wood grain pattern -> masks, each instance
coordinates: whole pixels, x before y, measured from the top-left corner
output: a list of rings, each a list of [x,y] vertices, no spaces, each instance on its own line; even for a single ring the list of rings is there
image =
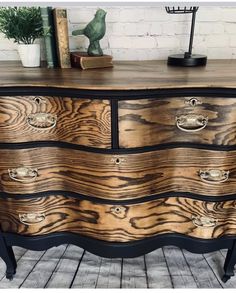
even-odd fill
[[[40,68],[23,68],[20,62],[11,62],[9,61],[0,63],[0,87],[17,86],[23,87],[26,86],[36,86],[49,87],[98,90],[119,90],[158,89],[206,87],[207,88],[217,87],[230,88],[236,88],[236,73],[235,69],[236,65],[236,60],[208,60],[207,66],[195,68],[179,67],[178,68],[167,66],[167,61],[158,61],[153,60],[149,61],[126,61],[114,62],[114,68],[97,69],[93,69],[86,71],[80,70],[73,68],[69,70]]]
[[[178,197],[154,200],[149,202],[132,205],[123,205],[122,207],[124,212],[120,212],[121,206],[112,205],[98,204],[85,200],[80,200],[69,197],[57,196],[50,196],[45,198],[39,198],[19,200],[10,199],[6,200],[0,200],[0,217],[1,229],[5,232],[9,232],[18,233],[24,235],[41,235],[56,232],[67,231],[107,241],[112,241],[125,242],[135,240],[139,240],[156,235],[166,233],[180,233],[194,237],[206,239],[216,238],[228,235],[236,236],[236,201],[227,201],[218,203],[201,201]],[[45,213],[45,220],[39,223],[29,225],[21,223],[19,219],[19,213]],[[209,217],[217,221],[215,227],[202,227],[196,226],[193,222],[193,217]]]
[[[177,97],[175,98],[151,99],[123,101],[119,101],[119,131],[120,147],[124,148],[156,145],[165,143],[184,142],[221,145],[236,145],[236,100],[233,98],[223,98],[197,97],[198,104],[194,106],[189,105],[188,101],[193,97]],[[183,115],[189,115],[191,114],[202,115],[208,118],[208,122],[205,128],[197,132],[185,132],[179,129],[176,124],[176,117]]]
[[[177,148],[150,152],[138,154],[132,154],[117,156],[106,154],[98,154],[81,151],[50,147],[36,148],[16,150],[0,150],[0,191],[8,192],[14,194],[25,194],[43,192],[50,190],[59,190],[71,192],[76,192],[85,195],[114,200],[126,199],[130,199],[171,192],[190,192],[202,195],[217,196],[229,194],[235,194],[236,186],[236,151],[225,152],[186,148]],[[34,182],[17,182],[10,178],[8,170],[21,167],[24,166],[34,169],[38,169],[38,176]],[[203,182],[199,175],[199,170],[216,169],[225,171],[229,171],[229,177],[227,181],[220,183]],[[117,159],[121,162],[117,165]]]
[[[102,148],[111,148],[111,128],[110,105],[109,100],[74,99],[67,97],[52,97],[30,96],[18,96],[14,97],[6,96],[0,98],[0,141],[5,143],[35,141],[62,141],[86,146]],[[40,129],[34,128],[27,123],[27,116],[38,113],[54,114],[57,118],[57,122],[55,127],[51,129]]]

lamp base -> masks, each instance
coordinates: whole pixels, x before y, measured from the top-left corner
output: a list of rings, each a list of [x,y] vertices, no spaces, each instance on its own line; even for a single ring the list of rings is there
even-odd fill
[[[189,56],[186,57],[186,54],[173,54],[175,55],[171,55],[168,57],[168,61],[167,64],[173,66],[181,66],[188,67],[201,66],[205,66],[207,62],[207,56],[198,54],[193,54]]]

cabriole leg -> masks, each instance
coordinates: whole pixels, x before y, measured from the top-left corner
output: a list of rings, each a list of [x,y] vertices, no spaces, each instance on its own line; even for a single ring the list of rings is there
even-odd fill
[[[16,271],[16,266],[17,266],[13,250],[12,251],[12,247],[7,246],[5,241],[2,235],[0,233],[0,257],[2,258],[6,265],[6,278],[10,280],[12,280],[14,275]]]
[[[227,282],[230,278],[230,277],[234,276],[234,267],[236,263],[236,241],[234,241],[232,248],[228,250],[225,261],[224,268],[225,273],[222,278],[223,283],[224,282]]]

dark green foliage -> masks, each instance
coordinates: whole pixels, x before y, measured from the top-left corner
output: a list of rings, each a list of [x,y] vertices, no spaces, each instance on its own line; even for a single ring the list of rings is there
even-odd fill
[[[4,33],[8,39],[14,39],[14,42],[26,44],[30,44],[34,43],[35,39],[42,37],[44,35],[43,31],[43,27],[41,15],[40,8],[32,7],[2,7],[0,10],[0,32]]]

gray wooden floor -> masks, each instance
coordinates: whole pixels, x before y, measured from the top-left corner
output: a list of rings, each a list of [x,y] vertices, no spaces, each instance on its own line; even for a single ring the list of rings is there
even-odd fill
[[[10,281],[5,278],[5,264],[0,259],[0,288],[107,288],[223,288],[236,288],[236,276],[230,280],[225,284],[220,279],[226,251],[224,250],[206,254],[194,254],[171,246],[156,250],[144,256],[131,259],[108,259],[99,257],[85,251],[73,245],[61,245],[61,246],[40,252],[27,250],[18,247],[14,247],[15,254],[18,264],[18,269],[13,281]]]

